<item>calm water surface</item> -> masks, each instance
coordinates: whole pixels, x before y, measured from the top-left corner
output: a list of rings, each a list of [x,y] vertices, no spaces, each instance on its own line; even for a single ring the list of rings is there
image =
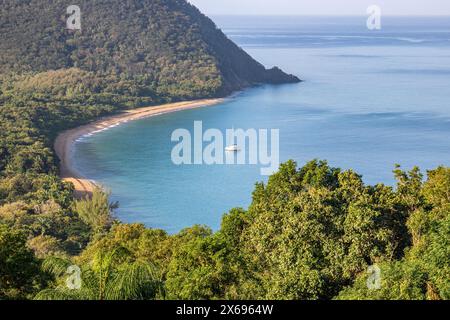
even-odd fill
[[[127,123],[84,139],[77,144],[74,156],[75,165],[84,175],[101,183],[112,190],[112,199],[120,202],[118,217],[125,222],[141,222],[150,227],[162,228],[172,233],[194,224],[205,224],[216,230],[220,225],[221,216],[231,208],[249,206],[254,183],[266,179],[260,175],[260,166],[174,166],[169,155],[174,144],[170,140],[171,132],[179,127],[193,130],[194,120],[202,120],[204,129],[211,128],[280,128],[280,160],[294,159],[301,165],[314,158],[327,159],[331,165],[346,169],[351,168],[362,174],[366,183],[394,184],[392,170],[396,162],[407,168],[417,165],[425,170],[441,165],[450,165],[450,18],[393,18],[383,19],[383,30],[370,32],[365,29],[365,18],[341,18],[267,17],[263,18],[239,17],[213,17],[217,24],[236,42],[267,67],[275,65],[306,80],[300,84],[277,86],[263,86],[244,91],[225,103],[212,107],[185,111]]]

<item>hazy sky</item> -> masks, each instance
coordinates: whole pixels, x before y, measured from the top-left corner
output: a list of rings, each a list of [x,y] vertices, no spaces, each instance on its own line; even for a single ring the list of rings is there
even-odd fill
[[[380,6],[383,14],[390,15],[450,15],[450,0],[188,0],[199,8],[204,14],[264,14],[319,15],[365,15],[367,7],[374,4]]]

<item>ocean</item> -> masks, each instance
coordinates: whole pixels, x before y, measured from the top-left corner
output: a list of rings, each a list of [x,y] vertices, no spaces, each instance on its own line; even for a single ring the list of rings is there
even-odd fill
[[[180,127],[193,131],[194,121],[203,121],[203,129],[214,128],[224,131],[229,128],[256,129],[280,129],[280,160],[294,159],[300,166],[313,159],[326,159],[332,166],[354,170],[362,175],[365,183],[395,185],[392,171],[396,163],[408,170],[417,165],[425,172],[440,165],[450,165],[450,17],[382,17],[382,30],[367,30],[365,17],[283,17],[217,16],[212,19],[235,42],[267,67],[278,66],[287,72],[298,76],[305,82],[278,86],[264,85],[242,91],[223,103],[215,106],[173,113],[127,123],[93,135],[76,143],[73,162],[77,170],[111,190],[111,198],[121,204],[115,215],[122,221],[144,223],[147,227],[161,228],[171,233],[196,224],[206,225],[215,230],[219,228],[222,215],[235,207],[248,207],[256,181],[267,181],[267,177],[260,174],[260,165],[175,165],[171,160],[171,151],[176,143],[171,141],[171,133]]]

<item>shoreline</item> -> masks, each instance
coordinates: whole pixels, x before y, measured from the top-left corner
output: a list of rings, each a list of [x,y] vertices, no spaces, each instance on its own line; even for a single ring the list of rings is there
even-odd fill
[[[73,166],[72,161],[73,147],[76,142],[76,140],[86,135],[92,134],[126,122],[160,115],[179,111],[216,105],[226,100],[223,98],[214,98],[212,99],[205,99],[171,103],[160,105],[125,110],[119,114],[104,117],[87,124],[61,132],[54,141],[54,149],[56,154],[60,161],[59,167],[61,179],[66,182],[71,182],[74,186],[74,196],[79,199],[91,195],[96,186],[95,182],[86,178],[78,172]]]

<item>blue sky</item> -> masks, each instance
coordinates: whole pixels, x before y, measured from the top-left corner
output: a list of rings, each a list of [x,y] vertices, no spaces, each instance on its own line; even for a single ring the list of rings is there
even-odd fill
[[[365,15],[367,7],[374,4],[380,6],[383,14],[390,15],[450,15],[450,0],[187,0],[195,5],[206,14],[266,14],[317,15]]]

